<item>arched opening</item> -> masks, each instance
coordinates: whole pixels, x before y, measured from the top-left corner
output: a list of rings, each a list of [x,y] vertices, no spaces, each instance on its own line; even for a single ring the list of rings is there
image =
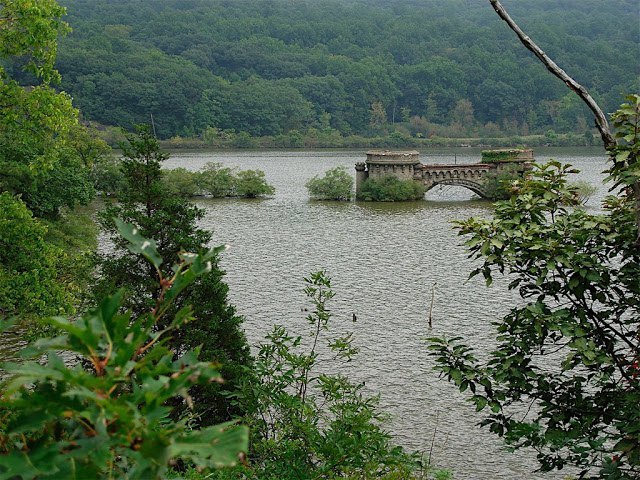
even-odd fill
[[[450,179],[446,178],[439,181],[435,181],[425,194],[425,198],[429,200],[439,200],[452,201],[456,200],[465,201],[480,198],[486,199],[486,195],[482,187],[474,182],[466,181],[462,181],[458,179]]]

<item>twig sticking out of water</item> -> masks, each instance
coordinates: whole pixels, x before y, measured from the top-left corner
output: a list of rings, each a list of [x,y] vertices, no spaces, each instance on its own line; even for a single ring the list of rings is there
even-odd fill
[[[434,282],[432,286],[432,291],[430,308],[429,313],[428,322],[429,328],[432,328],[432,314],[435,296],[435,288],[438,282]]]

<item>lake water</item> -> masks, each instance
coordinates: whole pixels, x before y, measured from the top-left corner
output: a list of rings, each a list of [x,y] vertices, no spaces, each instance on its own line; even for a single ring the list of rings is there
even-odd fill
[[[219,162],[232,167],[263,170],[269,183],[276,187],[275,197],[261,200],[201,200],[196,202],[207,211],[201,226],[214,232],[214,243],[231,245],[220,263],[227,272],[231,301],[246,318],[244,325],[249,339],[255,345],[276,324],[283,324],[293,332],[305,333],[303,277],[314,271],[325,268],[332,278],[336,296],[332,302],[336,331],[353,331],[360,354],[349,366],[340,368],[353,380],[364,381],[368,392],[381,394],[381,407],[392,416],[387,426],[399,443],[412,450],[429,451],[433,440],[433,463],[454,469],[456,479],[563,478],[565,474],[530,474],[537,466],[533,452],[506,453],[499,439],[475,426],[480,419],[462,394],[432,371],[434,361],[428,356],[426,337],[462,335],[481,352],[489,351],[494,337],[490,323],[504,315],[519,297],[506,289],[506,281],[498,281],[489,289],[481,279],[466,280],[473,266],[451,224],[452,220],[492,214],[490,203],[475,199],[470,191],[457,187],[445,187],[427,192],[426,201],[393,204],[351,203],[309,201],[304,184],[312,177],[340,164],[352,171],[354,163],[365,159],[364,152],[327,151],[315,152],[270,151],[266,152],[174,153],[164,167],[198,170],[207,162]],[[536,150],[537,162],[552,158],[571,163],[583,171],[577,178],[600,186],[587,206],[596,209],[607,190],[601,183],[607,159],[601,150],[575,149]],[[478,163],[479,151],[467,149],[422,153],[422,163]],[[427,321],[434,282],[433,327],[429,329]],[[339,367],[328,362],[322,367],[330,371]]]

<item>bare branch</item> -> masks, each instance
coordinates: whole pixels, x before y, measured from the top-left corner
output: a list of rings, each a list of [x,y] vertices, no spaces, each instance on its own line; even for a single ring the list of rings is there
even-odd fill
[[[489,0],[496,13],[501,17],[516,34],[525,47],[532,52],[546,67],[552,74],[559,78],[584,101],[593,113],[595,118],[595,122],[607,150],[614,147],[616,143],[611,131],[606,117],[602,110],[584,87],[578,83],[545,54],[545,52],[526,35],[513,20],[506,11],[499,0]]]

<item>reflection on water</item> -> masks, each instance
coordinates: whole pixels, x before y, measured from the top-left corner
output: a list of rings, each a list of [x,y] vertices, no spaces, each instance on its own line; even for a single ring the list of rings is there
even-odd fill
[[[498,281],[488,289],[480,279],[466,280],[473,266],[451,224],[452,220],[491,214],[491,203],[474,199],[473,193],[456,186],[429,191],[425,201],[402,203],[321,202],[309,201],[304,184],[312,177],[341,164],[351,171],[355,162],[364,160],[363,152],[299,152],[176,153],[165,166],[198,170],[207,162],[223,162],[226,166],[265,170],[267,180],[277,188],[275,197],[261,200],[203,199],[196,202],[207,211],[202,226],[213,231],[215,243],[233,246],[223,257],[232,301],[246,318],[245,327],[250,341],[255,344],[278,322],[299,333],[305,332],[303,277],[323,267],[331,274],[336,294],[331,307],[338,330],[352,330],[361,352],[345,373],[364,383],[371,393],[380,392],[382,408],[393,416],[388,428],[402,444],[412,449],[428,450],[435,434],[434,463],[455,469],[457,479],[563,478],[563,475],[529,473],[537,466],[532,452],[506,453],[497,439],[475,426],[479,420],[470,404],[451,385],[438,379],[432,370],[434,362],[427,354],[425,337],[462,335],[482,353],[490,350],[493,336],[490,323],[506,313],[519,297],[506,290],[507,281]],[[579,178],[601,186],[588,205],[595,209],[607,191],[600,183],[606,160],[601,152],[557,150],[552,152],[536,152],[539,160],[554,156],[583,170]],[[467,148],[462,152],[442,152],[442,157],[423,155],[423,162],[442,163],[452,161],[467,163],[477,162],[480,153]],[[427,324],[432,286],[436,282],[432,329]],[[352,314],[357,313],[358,322],[352,323]],[[324,368],[336,368],[329,363]]]

